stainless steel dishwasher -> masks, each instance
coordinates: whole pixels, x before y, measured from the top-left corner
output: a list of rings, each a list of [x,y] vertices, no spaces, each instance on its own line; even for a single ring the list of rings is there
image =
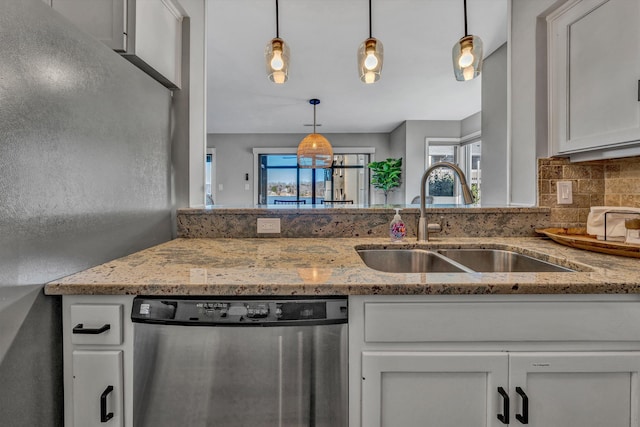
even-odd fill
[[[131,317],[134,324],[134,427],[314,427],[347,427],[347,298],[236,298],[224,297],[196,298],[135,297]]]

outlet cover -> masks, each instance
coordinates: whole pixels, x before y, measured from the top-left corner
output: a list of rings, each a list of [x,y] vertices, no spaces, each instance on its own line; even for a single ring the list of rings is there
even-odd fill
[[[280,222],[280,218],[257,218],[257,233],[280,233],[281,231]]]
[[[560,204],[573,204],[572,195],[572,181],[557,181],[557,202],[560,206]]]

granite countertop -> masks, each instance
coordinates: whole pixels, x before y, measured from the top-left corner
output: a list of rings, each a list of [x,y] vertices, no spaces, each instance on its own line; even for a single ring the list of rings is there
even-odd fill
[[[243,214],[260,213],[264,214],[291,213],[306,215],[322,215],[328,213],[356,213],[367,214],[383,212],[393,215],[396,208],[401,209],[402,213],[418,214],[420,210],[420,204],[361,205],[355,204],[328,204],[309,205],[303,204],[295,206],[283,204],[279,205],[251,205],[239,206],[213,205],[197,208],[184,208],[178,209],[178,213],[188,215],[210,214],[215,215],[224,213]],[[428,204],[424,206],[432,213],[492,213],[497,212],[501,213],[536,212],[549,212],[549,207],[520,207],[497,205],[486,205]]]
[[[424,245],[411,240],[397,245],[381,238],[326,238],[176,239],[49,283],[45,287],[45,293],[51,295],[327,295],[354,295],[377,294],[393,295],[460,294],[575,294],[640,293],[640,271],[637,259],[588,252],[563,246],[543,238],[445,238],[436,238]],[[389,247],[397,248],[420,247],[425,248],[476,247],[509,249],[579,270],[575,272],[553,273],[385,273],[368,268],[355,251],[355,247],[364,248]]]

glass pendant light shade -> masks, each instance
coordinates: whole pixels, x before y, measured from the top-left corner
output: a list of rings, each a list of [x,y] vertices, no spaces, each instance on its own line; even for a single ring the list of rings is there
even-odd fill
[[[461,81],[465,81],[470,80],[480,75],[483,61],[483,51],[482,42],[479,37],[472,35],[466,35],[459,40],[453,47],[452,51],[453,67],[456,80]]]
[[[290,57],[288,45],[280,38],[276,37],[268,43],[265,50],[266,70],[269,79],[276,84],[282,84],[286,82],[288,78],[289,59]]]
[[[269,80],[277,84],[283,84],[288,80],[289,58],[290,58],[289,47],[279,35],[279,13],[278,0],[275,0],[276,22],[276,37],[271,40],[267,45],[265,51],[265,56],[266,72]]]
[[[312,99],[308,102],[314,106],[313,132],[305,137],[299,144],[297,151],[298,168],[322,169],[331,167],[333,162],[333,152],[331,144],[323,135],[316,133],[316,107],[321,101],[317,99]]]
[[[383,49],[383,43],[372,36],[372,9],[371,0],[369,0],[369,36],[359,47],[357,57],[359,76],[360,80],[366,84],[370,84],[374,83],[380,79],[383,63],[383,58],[384,54]]]
[[[383,63],[384,50],[382,42],[372,37],[370,37],[363,42],[359,47],[358,52],[358,62],[359,76],[361,81],[367,84],[373,83],[380,80]]]

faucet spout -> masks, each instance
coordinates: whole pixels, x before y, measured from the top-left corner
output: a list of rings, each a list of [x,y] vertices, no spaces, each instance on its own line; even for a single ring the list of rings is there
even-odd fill
[[[474,203],[474,199],[463,172],[457,165],[449,162],[440,162],[434,164],[425,170],[421,178],[420,191],[420,215],[418,227],[417,240],[420,242],[425,242],[429,240],[428,229],[428,225],[426,217],[426,183],[429,176],[435,169],[443,167],[450,169],[458,176],[461,186],[463,199],[465,204],[470,204]]]

